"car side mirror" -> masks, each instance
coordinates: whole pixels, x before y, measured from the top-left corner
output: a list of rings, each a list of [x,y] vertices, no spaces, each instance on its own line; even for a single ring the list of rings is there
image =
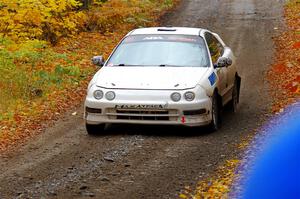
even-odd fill
[[[104,56],[94,56],[92,59],[92,63],[97,66],[103,66],[105,62],[104,58],[102,57]]]
[[[227,67],[231,65],[232,65],[232,59],[231,59],[227,57],[220,57],[215,65],[215,68],[218,68]]]

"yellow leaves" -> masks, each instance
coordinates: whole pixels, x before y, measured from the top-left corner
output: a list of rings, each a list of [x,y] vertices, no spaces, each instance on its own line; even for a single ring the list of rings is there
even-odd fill
[[[82,3],[80,1],[74,0],[67,0],[67,1],[71,7],[75,7],[74,8],[82,6]]]
[[[165,8],[165,5],[174,5],[179,0],[162,0],[152,1],[128,0],[124,1],[118,0],[110,0],[99,5],[92,3],[91,10],[82,12],[77,8],[82,5],[81,0],[1,0],[0,19],[0,35],[7,36],[15,40],[34,39],[47,40],[54,44],[62,37],[76,35],[79,31],[86,30],[90,31],[97,30],[104,33],[113,31],[126,23],[126,28],[130,28],[150,25],[154,25],[151,19],[155,20],[159,15],[158,10]]]
[[[83,12],[76,12],[72,10],[81,4],[78,1],[74,0],[3,0],[2,4],[4,5],[0,11],[0,31],[4,36],[8,36],[15,40],[20,40],[27,38],[49,39],[49,35],[51,35],[52,41],[57,41],[58,37],[76,34],[80,25],[81,28],[83,22],[79,18],[85,18]],[[78,19],[79,23],[76,23]]]
[[[231,159],[233,160],[227,160],[223,166],[219,168],[217,172],[217,176],[215,178],[200,182],[199,182],[195,191],[193,191],[188,187],[185,188],[183,192],[179,196],[179,197],[184,199],[188,198],[197,199],[213,199],[217,198],[220,199],[224,198],[228,198],[227,195],[229,192],[235,176],[234,172],[238,165],[239,165],[240,161],[235,159]]]
[[[188,196],[184,194],[180,194],[179,197],[183,199],[187,199],[188,197]]]
[[[33,24],[35,26],[41,26],[43,19],[43,18],[40,12],[36,10],[32,10],[31,12],[26,13],[26,15],[28,22]]]
[[[75,0],[41,0],[48,4],[48,6],[51,10],[59,13],[64,12],[68,10],[70,10],[77,7],[81,5],[81,3],[79,1]]]

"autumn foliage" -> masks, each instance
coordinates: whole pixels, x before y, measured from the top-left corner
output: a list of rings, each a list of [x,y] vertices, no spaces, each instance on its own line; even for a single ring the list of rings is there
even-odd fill
[[[20,39],[21,40],[37,39],[48,40],[54,43],[60,38],[64,36],[73,35],[82,27],[86,19],[85,14],[81,11],[76,11],[81,4],[75,0],[2,0],[0,4],[0,34],[5,37],[7,36],[14,40]]]
[[[82,7],[83,6],[82,1],[74,0],[2,0],[0,3],[0,36],[9,38],[15,40],[27,40],[36,39],[49,41],[53,44],[56,44],[60,38],[68,36],[75,36],[78,32],[96,30],[103,32],[112,30],[117,27],[118,24],[129,23],[139,25],[145,25],[150,19],[147,12],[151,7],[152,10],[160,11],[173,5],[174,0],[157,0],[153,1],[143,0],[126,0],[94,1],[89,10],[83,10]]]
[[[62,116],[66,111],[81,103],[85,95],[87,83],[97,69],[90,62],[91,56],[101,54],[107,57],[113,48],[122,37],[133,28],[152,25],[156,25],[156,21],[162,13],[176,4],[177,0],[98,0],[88,1],[93,3],[86,7],[82,5],[86,1],[68,0],[0,0],[0,7],[0,137],[0,151],[33,135],[45,129],[45,121],[56,119]]]
[[[300,4],[299,0],[292,0],[287,3],[285,10],[285,16],[288,29],[275,39],[276,45],[276,61],[269,72],[267,76],[271,86],[271,91],[274,99],[273,108],[272,106],[273,112],[281,112],[285,106],[293,102],[299,98],[300,94],[300,19],[299,15],[300,9]]]

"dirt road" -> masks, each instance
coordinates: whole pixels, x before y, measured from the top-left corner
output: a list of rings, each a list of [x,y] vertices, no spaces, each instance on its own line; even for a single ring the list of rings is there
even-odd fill
[[[180,190],[187,185],[194,185],[197,181],[212,175],[213,171],[227,159],[234,157],[240,152],[234,146],[261,124],[270,105],[270,98],[267,92],[267,85],[263,78],[263,73],[272,61],[273,47],[271,38],[275,33],[274,27],[280,26],[282,22],[281,14],[283,1],[275,0],[184,0],[180,8],[167,16],[162,21],[163,25],[204,27],[219,33],[233,50],[238,58],[238,62],[243,80],[241,100],[239,110],[235,115],[225,111],[223,115],[223,128],[215,133],[209,133],[204,129],[153,126],[111,126],[108,134],[92,137],[86,134],[82,117],[82,107],[78,108],[78,113],[75,117],[69,113],[61,120],[15,152],[0,157],[0,198],[82,198],[86,197],[105,198],[175,198]]]

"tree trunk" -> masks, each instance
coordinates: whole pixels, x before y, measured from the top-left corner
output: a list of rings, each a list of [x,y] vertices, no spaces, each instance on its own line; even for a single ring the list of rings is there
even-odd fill
[[[90,4],[91,6],[92,0],[81,0],[83,5],[82,6],[83,9],[89,9]]]

